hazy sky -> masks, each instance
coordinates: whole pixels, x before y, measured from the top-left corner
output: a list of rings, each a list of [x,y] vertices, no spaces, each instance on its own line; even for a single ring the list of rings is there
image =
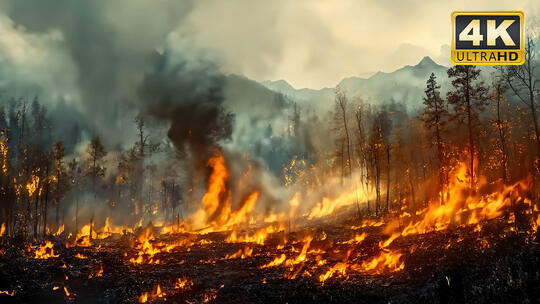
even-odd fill
[[[451,37],[450,13],[455,10],[524,10],[527,22],[540,14],[540,1],[534,0],[429,1],[351,0],[280,0],[264,1],[242,0],[165,0],[155,1],[137,0],[35,1],[0,0],[0,76],[0,87],[12,88],[40,88],[53,98],[61,97],[66,100],[77,100],[82,93],[95,100],[104,98],[94,95],[100,92],[108,96],[125,96],[141,78],[148,66],[146,62],[149,53],[166,47],[191,56],[203,56],[216,62],[222,72],[240,74],[259,81],[285,79],[297,88],[305,87],[318,88],[335,86],[343,77],[368,75],[379,70],[390,71],[407,64],[415,64],[424,56],[428,55],[441,64],[449,65],[449,45]]]
[[[314,1],[204,1],[199,2],[185,22],[191,25],[197,33],[195,40],[197,44],[216,50],[221,58],[223,69],[228,72],[240,73],[257,80],[270,80],[285,79],[296,87],[314,87],[333,86],[344,77],[355,75],[363,75],[380,70],[390,71],[406,64],[415,64],[426,54],[442,64],[449,64],[449,47],[451,36],[450,13],[456,10],[523,10],[528,20],[540,11],[540,1],[513,0],[447,1],[334,0]]]

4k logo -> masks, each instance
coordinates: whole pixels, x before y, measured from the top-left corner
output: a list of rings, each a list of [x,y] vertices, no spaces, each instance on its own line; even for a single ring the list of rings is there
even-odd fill
[[[524,22],[524,14],[520,11],[486,11],[484,12],[456,12],[452,13],[452,26],[453,30],[451,50],[451,62],[455,65],[518,65],[523,64],[524,60],[523,30]]]

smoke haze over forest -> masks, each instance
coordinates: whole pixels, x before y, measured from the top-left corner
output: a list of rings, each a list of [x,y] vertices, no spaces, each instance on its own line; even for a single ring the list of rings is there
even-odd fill
[[[159,175],[166,176],[165,168],[177,162],[175,175],[184,186],[181,194],[194,187],[191,200],[197,201],[204,190],[207,172],[199,175],[216,148],[229,155],[232,173],[237,178],[245,169],[260,171],[254,188],[279,187],[295,182],[283,174],[295,160],[307,168],[327,162],[326,157],[345,152],[336,145],[335,106],[335,83],[348,96],[350,111],[355,111],[353,104],[374,105],[365,113],[387,108],[392,113],[393,130],[422,111],[425,82],[431,73],[435,73],[445,94],[451,88],[446,76],[447,56],[446,35],[417,36],[424,41],[398,41],[407,32],[418,31],[413,21],[397,32],[382,33],[382,38],[392,34],[393,45],[382,43],[390,52],[356,43],[348,35],[370,19],[361,14],[354,23],[342,9],[359,7],[346,1],[325,11],[326,4],[313,5],[306,3],[293,8],[280,1],[265,6],[242,0],[233,5],[215,1],[163,1],[158,5],[150,5],[144,1],[94,1],[75,4],[70,1],[57,1],[53,4],[42,1],[1,1],[0,6],[0,46],[2,103],[6,112],[30,108],[34,100],[40,104],[35,111],[42,114],[47,130],[42,149],[51,149],[53,141],[62,140],[66,158],[85,162],[87,146],[98,136],[105,149],[103,178],[113,180],[122,174],[122,157],[129,159],[129,153],[137,155],[134,184],[143,183],[147,166],[157,165]],[[293,190],[265,194],[268,201],[287,200]],[[301,86],[311,84],[324,89],[296,89],[284,80],[257,82],[269,78],[283,78]],[[387,9],[388,4],[382,3],[378,9],[386,8],[381,20],[392,20],[399,7]],[[519,4],[529,10],[528,18],[534,20],[537,8],[532,2]],[[447,31],[432,15],[422,23],[433,21],[433,31]],[[303,20],[305,28],[287,27],[292,18]],[[358,39],[361,43],[377,38],[359,30]],[[327,24],[326,18],[341,14],[342,23]],[[256,20],[241,12],[239,8],[261,13]],[[488,82],[493,70],[486,69],[481,78]],[[146,186],[138,185],[134,191],[138,197]],[[318,32],[316,37],[297,39],[311,32]],[[378,10],[375,3],[365,2],[363,6]],[[207,23],[220,10],[220,18]],[[295,64],[299,55],[308,59]],[[335,60],[346,62],[351,69],[339,64]],[[447,10],[438,8],[437,15]],[[429,55],[445,65],[437,64]],[[277,19],[279,26],[271,26]]]
[[[9,296],[18,301],[69,302],[168,302],[180,303],[339,302],[377,301],[382,302],[461,302],[465,298],[492,303],[503,291],[518,300],[538,299],[538,271],[526,271],[539,265],[540,183],[540,2],[527,0],[470,2],[341,0],[337,1],[101,0],[0,0],[0,270],[0,301]],[[487,9],[525,11],[525,65],[510,66],[450,65],[451,13],[455,11]]]

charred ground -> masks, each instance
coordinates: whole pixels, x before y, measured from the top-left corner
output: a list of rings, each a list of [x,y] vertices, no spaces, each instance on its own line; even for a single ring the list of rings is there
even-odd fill
[[[403,269],[381,268],[376,271],[338,272],[321,281],[329,266],[345,261],[350,266],[379,255],[379,243],[386,239],[374,222],[365,220],[366,226],[360,229],[350,225],[326,225],[313,229],[308,228],[289,233],[283,231],[272,234],[264,244],[237,242],[226,242],[227,234],[218,232],[201,235],[178,233],[159,236],[154,242],[176,242],[180,239],[189,239],[189,246],[178,246],[170,251],[157,253],[158,264],[135,264],[129,261],[139,253],[133,248],[133,241],[144,229],[122,235],[114,234],[106,238],[94,240],[92,245],[71,247],[64,236],[52,237],[54,258],[36,259],[35,252],[41,244],[36,244],[23,250],[15,240],[3,240],[0,258],[1,272],[0,289],[9,293],[0,295],[4,303],[32,302],[49,303],[128,303],[143,302],[142,296],[146,293],[145,301],[175,303],[296,303],[314,302],[335,303],[416,303],[420,302],[443,303],[533,303],[540,297],[540,254],[539,235],[525,222],[520,226],[504,217],[485,222],[480,226],[458,227],[400,238],[386,248],[392,252],[403,252]],[[262,267],[282,254],[293,259],[302,253],[300,249],[306,243],[306,235],[314,236],[306,252],[306,259],[292,266]],[[368,236],[360,242],[351,242],[359,232],[366,232]],[[244,256],[234,254],[238,252],[248,253]],[[157,227],[145,227],[158,232]]]

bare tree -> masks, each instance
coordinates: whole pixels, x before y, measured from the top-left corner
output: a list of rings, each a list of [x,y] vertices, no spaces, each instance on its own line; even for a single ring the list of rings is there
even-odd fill
[[[338,85],[335,91],[336,122],[339,124],[338,129],[342,129],[345,135],[344,142],[341,143],[342,147],[342,153],[345,153],[346,148],[347,163],[342,165],[345,168],[347,168],[349,176],[352,172],[351,142],[348,123],[347,117],[349,104],[348,99],[346,95]]]
[[[368,113],[369,109],[365,105],[361,104],[357,108],[355,112],[356,126],[357,150],[356,155],[357,155],[359,171],[360,175],[360,181],[364,194],[367,194],[368,190],[369,182],[369,172],[368,168],[369,164],[369,147],[365,127],[367,123]],[[367,203],[367,213],[370,214],[370,203],[368,198]]]
[[[387,206],[389,202],[389,190],[390,176],[389,172],[390,150],[390,138],[389,140],[391,122],[389,118],[389,112],[382,110],[375,114],[371,128],[371,133],[369,138],[369,142],[371,158],[371,170],[374,172],[370,175],[373,177],[375,183],[376,199],[375,212],[378,216],[382,208],[381,207],[381,178],[383,167],[382,159],[386,157],[387,165]]]
[[[137,128],[137,132],[139,140],[135,143],[135,147],[140,158],[143,159],[145,156],[158,151],[160,145],[159,143],[155,144],[151,142],[148,135],[145,130],[145,122],[142,116],[138,115],[134,120]]]

